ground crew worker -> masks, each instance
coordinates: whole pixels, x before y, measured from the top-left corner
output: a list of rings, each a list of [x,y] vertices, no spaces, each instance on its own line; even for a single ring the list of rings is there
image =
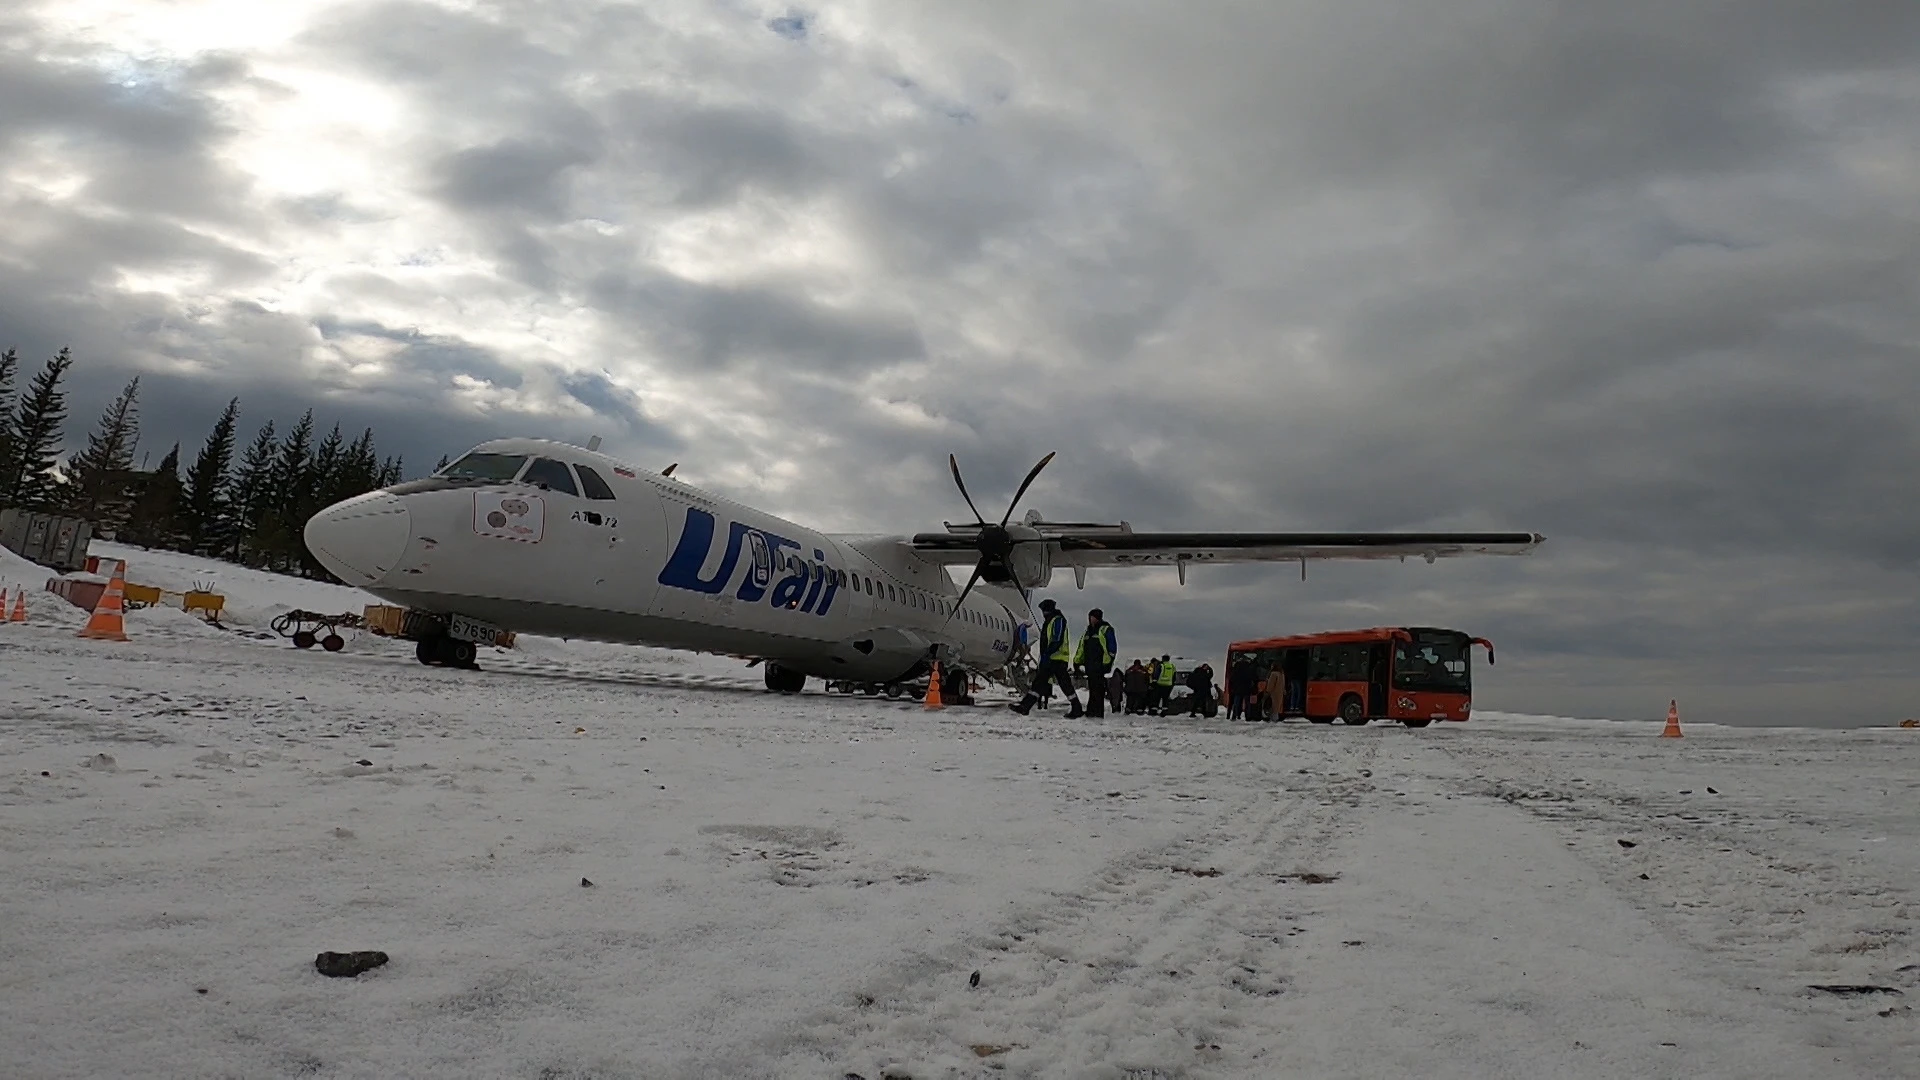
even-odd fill
[[[1115,631],[1110,624],[1105,623],[1102,610],[1096,608],[1089,611],[1088,626],[1074,651],[1073,664],[1083,672],[1089,689],[1087,716],[1103,719],[1107,689],[1107,672],[1112,667],[1117,648]]]
[[[1070,633],[1067,620],[1050,597],[1039,604],[1043,619],[1039,638],[1038,661],[1032,686],[1019,703],[1007,706],[1014,711],[1026,716],[1052,682],[1069,697],[1068,719],[1079,718],[1084,712],[1073,683],[1069,661],[1070,652],[1069,641]]]
[[[1170,659],[1170,654],[1163,654],[1155,668],[1156,689],[1159,715],[1166,715],[1170,705],[1173,688],[1175,684],[1175,669]]]

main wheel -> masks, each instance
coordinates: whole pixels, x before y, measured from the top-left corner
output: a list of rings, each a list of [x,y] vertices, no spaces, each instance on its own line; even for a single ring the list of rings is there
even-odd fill
[[[416,643],[416,658],[422,665],[437,666],[443,662],[440,652],[439,644],[442,639],[437,637],[419,639]]]
[[[446,662],[453,666],[464,668],[476,668],[477,647],[475,643],[467,641],[448,638],[443,638]]]
[[[899,699],[905,694],[905,688],[897,683],[887,683],[884,689],[885,695],[891,699]]]
[[[769,662],[764,665],[766,687],[769,691],[787,694],[800,693],[804,688],[806,677],[803,673],[785,669],[776,664]]]
[[[1349,726],[1358,726],[1366,724],[1368,720],[1365,709],[1364,703],[1357,695],[1347,695],[1341,699],[1339,706],[1339,719]]]

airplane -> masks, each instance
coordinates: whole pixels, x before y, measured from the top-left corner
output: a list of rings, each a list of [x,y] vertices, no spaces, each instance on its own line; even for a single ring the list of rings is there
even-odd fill
[[[1065,568],[1083,589],[1088,568],[1174,566],[1183,584],[1189,566],[1249,562],[1300,562],[1303,577],[1309,560],[1528,554],[1545,539],[1537,533],[1136,533],[1129,524],[1050,523],[1033,511],[1016,523],[1012,514],[1054,453],[1034,465],[997,523],[980,515],[950,454],[951,475],[975,520],[916,535],[826,534],[690,485],[599,452],[597,436],[585,448],[548,440],[513,438],[484,442],[428,478],[400,483],[328,506],[308,520],[303,533],[312,555],[341,580],[424,616],[409,633],[423,664],[474,668],[478,645],[506,631],[725,654],[761,663],[768,690],[798,693],[812,676],[845,686],[896,688],[940,663],[949,680],[964,680],[968,671],[1005,678],[1034,619],[1028,598]],[[947,568],[971,565],[969,578],[958,588]]]

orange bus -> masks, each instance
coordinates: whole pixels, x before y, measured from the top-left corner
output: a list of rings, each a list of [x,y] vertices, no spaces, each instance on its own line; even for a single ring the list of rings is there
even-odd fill
[[[1258,689],[1248,708],[1248,720],[1304,717],[1313,723],[1331,723],[1336,719],[1355,726],[1386,718],[1419,729],[1434,720],[1467,721],[1471,691],[1470,650],[1473,645],[1486,647],[1489,665],[1493,663],[1492,643],[1454,630],[1425,627],[1398,627],[1332,632],[1231,643],[1225,671],[1230,676],[1234,664],[1244,658],[1252,659]]]

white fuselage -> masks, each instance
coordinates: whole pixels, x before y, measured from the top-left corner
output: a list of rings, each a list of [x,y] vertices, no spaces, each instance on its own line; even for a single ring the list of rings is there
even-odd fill
[[[908,676],[936,651],[943,662],[991,672],[1005,665],[1023,615],[980,588],[950,617],[958,590],[943,565],[919,557],[900,536],[830,536],[581,448],[535,440],[504,440],[477,447],[473,454],[528,459],[511,480],[429,479],[395,486],[329,507],[307,524],[308,547],[333,573],[385,600],[430,613],[463,616],[518,632],[714,652],[769,660],[790,671],[858,682],[887,682]],[[537,486],[531,479],[537,461],[566,466],[558,483]],[[604,484],[599,498],[587,498],[589,470]]]

